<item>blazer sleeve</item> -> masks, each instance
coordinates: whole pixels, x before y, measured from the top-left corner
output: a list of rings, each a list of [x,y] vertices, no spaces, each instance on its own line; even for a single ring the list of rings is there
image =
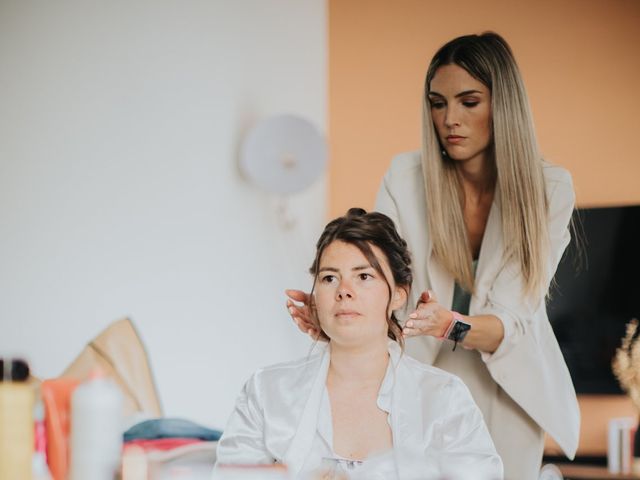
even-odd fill
[[[483,478],[495,480],[503,478],[503,466],[502,461],[497,453],[481,413],[474,401],[467,387],[457,378],[453,378],[443,393],[447,393],[442,415],[434,429],[434,439],[439,448],[430,451],[439,467],[440,478]]]
[[[507,354],[527,336],[535,335],[539,327],[534,323],[540,311],[545,311],[545,297],[541,296],[533,301],[523,297],[524,281],[519,265],[512,261],[504,265],[496,277],[489,292],[484,306],[474,312],[476,314],[494,314],[504,323],[505,337],[496,351],[492,354],[482,352],[483,359],[487,362],[500,358]],[[544,290],[547,291],[562,256],[571,239],[569,226],[575,203],[575,196],[570,174],[564,169],[548,166],[556,171],[553,180],[547,182],[549,205],[548,227],[550,236],[549,253],[545,267],[547,274],[544,284]]]
[[[217,457],[216,466],[227,464],[269,464],[275,461],[266,448],[264,438],[264,415],[259,400],[259,395],[257,386],[258,380],[255,373],[244,386],[237,400],[236,404],[217,447]]]

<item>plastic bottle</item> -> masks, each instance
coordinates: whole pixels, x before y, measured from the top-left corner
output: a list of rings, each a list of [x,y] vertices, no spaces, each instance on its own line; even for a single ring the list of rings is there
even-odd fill
[[[27,363],[21,360],[0,359],[0,480],[30,479],[31,475],[34,440],[33,408],[34,402],[34,390],[28,382],[29,372]]]
[[[106,378],[100,371],[94,371],[88,380],[77,387],[73,393],[71,403],[71,457],[70,480],[113,480],[120,463],[122,448],[123,405],[123,396],[120,390],[113,380]]]

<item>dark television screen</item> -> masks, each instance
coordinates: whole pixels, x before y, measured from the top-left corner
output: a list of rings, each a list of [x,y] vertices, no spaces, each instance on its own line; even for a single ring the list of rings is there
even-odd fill
[[[558,268],[548,307],[549,317],[574,382],[577,393],[623,393],[611,369],[612,358],[625,333],[625,325],[631,318],[640,318],[640,205],[608,208],[579,209],[574,214],[575,231],[572,236],[572,240]]]

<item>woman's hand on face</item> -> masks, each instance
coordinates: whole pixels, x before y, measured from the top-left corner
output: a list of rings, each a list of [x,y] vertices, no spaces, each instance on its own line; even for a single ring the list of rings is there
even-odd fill
[[[433,293],[429,290],[422,292],[415,311],[410,314],[403,329],[403,336],[408,337],[423,335],[433,336],[438,338],[442,337],[450,324],[453,318],[451,311],[441,306],[437,301]]]
[[[298,327],[302,332],[307,334],[315,340],[317,340],[320,333],[313,320],[310,305],[310,295],[300,290],[285,290],[285,294],[289,297],[287,300],[287,308],[292,318]]]

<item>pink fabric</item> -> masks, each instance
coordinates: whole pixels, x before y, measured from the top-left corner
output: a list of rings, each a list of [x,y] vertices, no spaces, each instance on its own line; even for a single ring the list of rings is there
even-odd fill
[[[126,442],[125,446],[125,450],[131,446],[137,446],[143,448],[145,451],[158,450],[164,451],[183,446],[202,442],[202,440],[189,438],[163,438],[161,439],[139,439]]]

